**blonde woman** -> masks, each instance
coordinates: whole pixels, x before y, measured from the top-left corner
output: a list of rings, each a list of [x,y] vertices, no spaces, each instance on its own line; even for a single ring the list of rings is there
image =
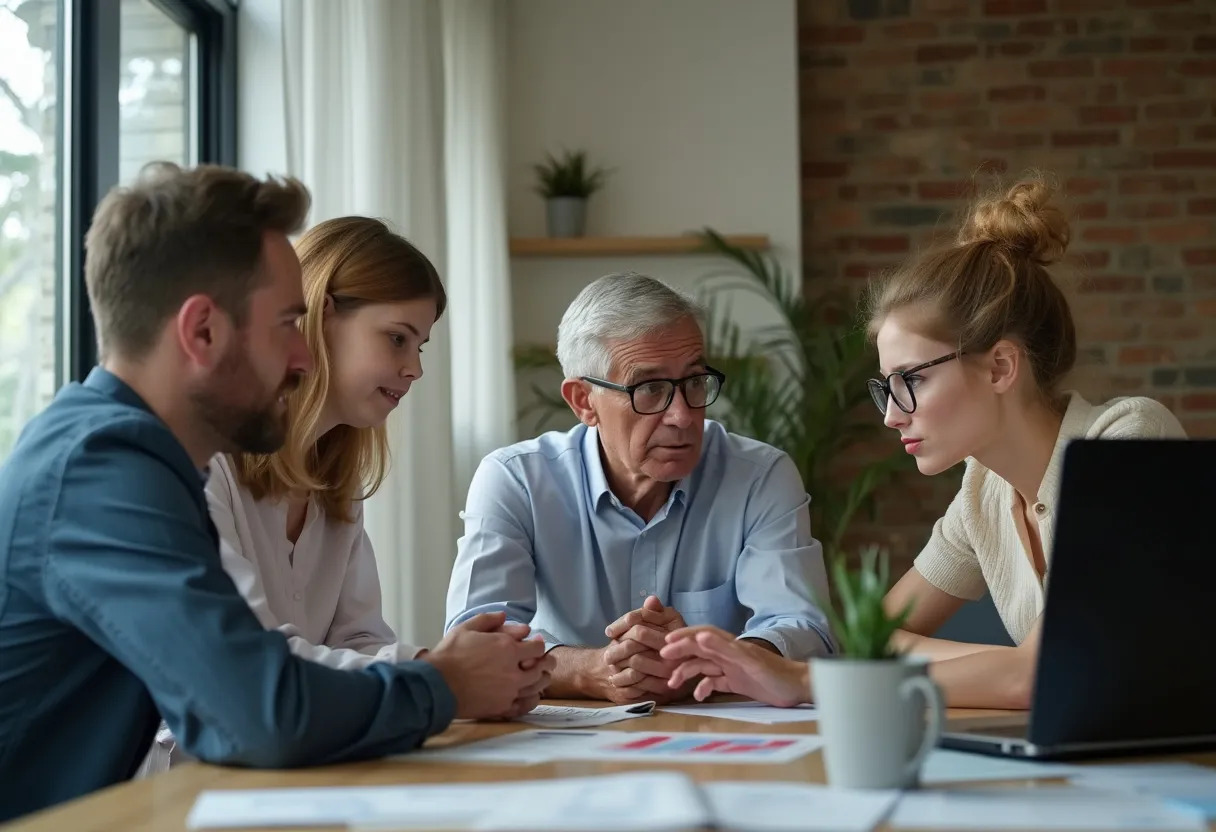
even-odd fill
[[[401,662],[425,656],[425,648],[400,642],[382,616],[380,587],[374,554],[363,524],[363,502],[384,480],[389,459],[385,420],[423,374],[422,353],[433,325],[446,309],[446,294],[436,270],[424,254],[377,219],[346,217],[320,223],[302,236],[296,247],[301,264],[307,310],[300,322],[316,367],[287,398],[287,436],[281,450],[271,455],[221,455],[212,460],[206,492],[213,521],[219,534],[222,564],[264,627],[284,633],[294,654],[335,668],[356,669],[378,661]],[[550,659],[523,663],[543,668],[540,682],[524,689],[506,717],[532,709],[548,680]],[[145,771],[165,769],[173,739],[163,727]],[[507,624],[502,630],[521,638],[528,628]]]
[[[373,551],[364,528],[362,500],[374,493],[384,479],[389,459],[385,420],[423,373],[422,352],[432,327],[445,310],[446,294],[436,270],[424,254],[377,219],[349,216],[320,223],[301,236],[296,247],[302,266],[307,312],[300,322],[317,368],[288,398],[288,433],[281,451],[271,455],[220,456],[213,460],[207,493],[211,514],[221,538],[222,564],[263,624],[285,633],[293,653],[336,668],[358,668],[375,661],[401,662],[418,657],[422,648],[399,642],[382,616],[380,585]]]
[[[1175,438],[1185,436],[1176,418],[1160,402],[1135,396],[1094,405],[1061,385],[1077,355],[1075,327],[1068,303],[1047,268],[1064,258],[1071,231],[1049,180],[1031,176],[1001,195],[975,203],[954,244],[926,254],[878,285],[871,299],[869,331],[877,347],[882,376],[868,382],[875,403],[923,474],[931,476],[966,462],[962,486],[912,567],[889,592],[885,603],[894,612],[912,603],[913,612],[895,641],[901,649],[930,658],[932,673],[953,706],[1024,709],[1030,705],[1064,449],[1071,439]],[[787,707],[812,696],[806,664],[789,662],[705,627],[670,633],[663,658],[685,661],[669,680],[673,687],[704,673],[694,693],[698,699],[725,690]],[[1016,647],[958,643],[932,636],[965,603],[988,591]]]

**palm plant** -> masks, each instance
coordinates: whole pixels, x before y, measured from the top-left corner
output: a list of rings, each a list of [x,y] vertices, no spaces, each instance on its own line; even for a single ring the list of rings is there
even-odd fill
[[[860,510],[872,509],[875,492],[895,474],[910,467],[910,457],[894,448],[873,459],[882,421],[875,415],[865,381],[874,374],[876,359],[864,331],[856,324],[853,301],[847,294],[829,290],[809,294],[798,291],[796,282],[772,254],[735,247],[712,229],[703,230],[706,246],[738,267],[729,274],[710,276],[705,295],[710,314],[706,347],[712,363],[729,377],[722,396],[728,406],[717,417],[732,431],[764,441],[785,451],[794,461],[811,496],[812,525],[830,557],[837,552],[850,525]],[[730,288],[756,294],[779,315],[780,322],[747,336],[723,307]]]
[[[530,402],[519,410],[518,417],[521,423],[530,418],[534,420],[530,429],[533,434],[543,430],[557,428],[558,424],[553,420],[564,418],[568,421],[573,419],[572,413],[557,389],[561,379],[560,366],[553,346],[544,344],[518,344],[513,350],[513,361],[515,368],[529,375]],[[544,378],[544,383],[536,381],[538,377]],[[561,429],[569,427],[567,422]]]

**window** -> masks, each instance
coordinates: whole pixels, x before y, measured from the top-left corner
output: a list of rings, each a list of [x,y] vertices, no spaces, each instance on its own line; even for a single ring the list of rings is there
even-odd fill
[[[191,33],[147,0],[121,0],[120,19],[120,55],[118,101],[119,119],[119,182],[130,182],[147,162],[161,160],[189,166],[197,159],[197,131],[193,89],[195,39]]]
[[[0,0],[0,461],[6,458],[24,423],[44,407],[64,381],[82,379],[95,362],[95,343],[83,278],[83,239],[97,202],[114,184],[130,180],[147,161],[235,163],[235,0]]]
[[[48,404],[57,386],[57,335],[58,281],[57,258],[59,230],[58,172],[61,153],[59,137],[59,4],[54,0],[11,0],[0,4],[0,460],[7,456],[25,422]]]

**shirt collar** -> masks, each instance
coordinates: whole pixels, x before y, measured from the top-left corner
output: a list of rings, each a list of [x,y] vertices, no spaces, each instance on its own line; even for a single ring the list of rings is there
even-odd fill
[[[96,366],[90,371],[82,385],[94,389],[101,393],[122,403],[151,413],[151,409],[138,393],[119,377],[100,366]]]
[[[676,483],[673,489],[672,500],[678,500],[682,502],[686,502],[688,489],[691,478],[691,474]]]
[[[134,407],[159,417],[139,394],[118,376],[98,365],[91,370],[82,385],[93,389],[123,404]],[[202,469],[194,468],[205,487],[210,475],[210,466],[206,465]]]
[[[1090,422],[1090,414],[1093,408],[1079,393],[1070,392],[1067,406],[1053,452],[1039,489],[1038,500],[1054,512],[1056,505],[1065,452],[1071,440],[1084,436]]]
[[[611,494],[603,467],[598,436],[598,428],[593,426],[586,429],[582,443],[582,453],[593,505],[598,508],[602,499]]]
[[[582,442],[581,451],[584,461],[591,501],[594,508],[599,509],[602,499],[607,498],[619,506],[619,501],[611,492],[603,465],[598,432],[598,428],[593,426],[586,429]],[[685,503],[692,474],[676,482],[668,501],[680,500]]]

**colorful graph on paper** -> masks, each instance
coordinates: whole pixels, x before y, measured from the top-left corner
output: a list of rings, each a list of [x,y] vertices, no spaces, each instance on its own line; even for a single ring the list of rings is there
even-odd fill
[[[821,740],[815,735],[766,735],[667,733],[654,732],[631,734],[619,741],[602,744],[596,750],[613,759],[653,760],[695,762],[730,762],[781,763],[795,759],[820,747]]]

